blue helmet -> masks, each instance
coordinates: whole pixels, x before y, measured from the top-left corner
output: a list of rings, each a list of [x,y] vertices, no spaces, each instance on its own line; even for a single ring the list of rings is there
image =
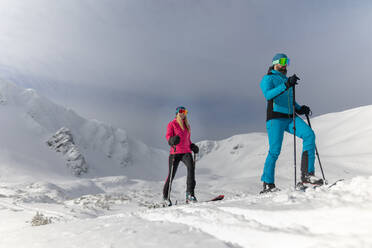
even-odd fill
[[[273,57],[272,62],[278,60],[282,58],[288,58],[286,54],[280,53],[277,54]]]
[[[272,61],[272,63],[273,65],[278,64],[280,64],[284,66],[285,65],[289,65],[290,63],[290,59],[286,56],[288,55],[281,53],[276,54],[273,58]]]

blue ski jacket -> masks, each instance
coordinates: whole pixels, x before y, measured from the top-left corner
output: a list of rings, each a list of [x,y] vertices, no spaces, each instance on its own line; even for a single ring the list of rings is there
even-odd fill
[[[260,86],[265,97],[268,102],[267,111],[267,121],[271,119],[280,118],[292,118],[293,108],[292,106],[293,102],[293,88],[286,89],[285,83],[288,79],[284,74],[276,70],[272,70],[271,74],[265,75],[261,81]],[[296,102],[295,105],[295,109],[298,110],[302,107]]]

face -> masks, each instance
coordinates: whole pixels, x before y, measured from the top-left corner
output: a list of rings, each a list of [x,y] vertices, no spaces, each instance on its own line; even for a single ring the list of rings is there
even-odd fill
[[[185,109],[180,109],[178,113],[177,114],[180,118],[185,119],[187,115],[188,111]]]
[[[274,70],[276,70],[283,73],[285,76],[287,73],[287,65],[283,65],[285,66],[279,64],[275,64],[277,65],[274,65]]]
[[[187,114],[182,113],[178,113],[178,115],[182,118],[180,119],[185,119],[186,115]]]

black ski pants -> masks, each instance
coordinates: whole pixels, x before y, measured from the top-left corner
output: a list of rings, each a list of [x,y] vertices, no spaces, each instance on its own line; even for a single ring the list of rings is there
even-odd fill
[[[193,196],[196,183],[195,178],[195,166],[191,153],[185,153],[183,154],[171,154],[169,157],[169,167],[168,176],[165,183],[163,190],[163,196],[164,198],[168,198],[168,193],[169,187],[170,175],[172,166],[173,164],[173,171],[171,179],[172,182],[174,178],[178,167],[178,166],[181,161],[184,163],[187,168],[187,192],[191,193]]]

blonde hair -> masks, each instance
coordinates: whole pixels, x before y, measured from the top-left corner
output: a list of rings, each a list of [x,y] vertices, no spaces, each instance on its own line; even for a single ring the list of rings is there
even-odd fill
[[[178,113],[176,117],[178,123],[183,131],[185,129],[183,123],[185,123],[188,130],[190,133],[190,126],[188,122],[186,115],[184,121],[179,115]]]

